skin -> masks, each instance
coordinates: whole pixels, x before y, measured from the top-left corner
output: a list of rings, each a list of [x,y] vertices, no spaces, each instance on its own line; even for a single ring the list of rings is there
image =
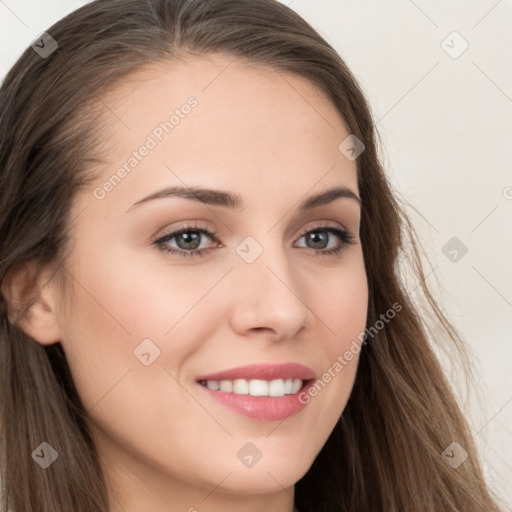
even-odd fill
[[[337,148],[349,133],[336,110],[318,88],[305,79],[217,54],[185,61],[151,64],[102,99],[109,109],[103,126],[110,146],[102,178],[74,199],[73,251],[65,268],[73,286],[73,302],[66,302],[56,284],[46,286],[23,328],[41,344],[62,343],[79,393],[90,416],[89,424],[108,478],[114,512],[172,511],[226,512],[293,511],[294,484],[307,472],[341,415],[352,390],[357,370],[357,354],[301,412],[282,421],[254,420],[241,415],[208,397],[195,383],[196,376],[257,362],[276,363],[296,361],[312,368],[319,379],[365,328],[368,291],[359,231],[360,205],[347,197],[301,214],[296,207],[299,201],[334,186],[346,186],[359,196],[356,168]],[[92,194],[145,142],[147,135],[192,95],[199,103],[134,169],[101,200]],[[185,184],[228,190],[243,196],[244,207],[239,211],[180,198],[160,198],[127,210],[142,198],[165,187]],[[164,252],[151,243],[171,229],[185,224],[199,225],[216,233],[215,240],[203,235],[200,248],[212,248],[205,256],[182,257]],[[322,223],[350,229],[356,241],[337,254],[321,257],[301,233]],[[135,348],[147,337],[160,349],[160,356],[146,367],[134,355]],[[249,264],[234,250],[249,235],[264,249],[254,262]],[[248,441],[257,446],[263,456],[251,469],[243,466],[236,454]],[[330,233],[327,250],[343,242]],[[180,250],[176,237],[166,245]]]

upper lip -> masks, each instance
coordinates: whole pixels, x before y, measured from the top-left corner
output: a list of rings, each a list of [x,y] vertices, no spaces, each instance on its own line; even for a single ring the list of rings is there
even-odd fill
[[[314,379],[315,375],[314,371],[308,367],[298,363],[291,362],[284,364],[254,364],[245,366],[237,367],[214,373],[197,377],[196,381],[245,379],[248,380],[254,379],[267,380],[285,379],[294,378],[304,380]]]

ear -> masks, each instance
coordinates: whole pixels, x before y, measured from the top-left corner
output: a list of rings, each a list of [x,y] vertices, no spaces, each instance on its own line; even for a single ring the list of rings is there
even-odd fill
[[[1,291],[7,302],[9,321],[17,325],[31,338],[43,345],[50,345],[61,340],[61,333],[58,324],[55,306],[56,302],[55,289],[53,282],[49,282],[49,271],[42,271],[38,279],[34,281],[36,273],[36,264],[28,263],[20,267],[10,269],[2,283]],[[26,304],[28,299],[32,299],[29,308],[24,314],[22,310],[22,305]]]

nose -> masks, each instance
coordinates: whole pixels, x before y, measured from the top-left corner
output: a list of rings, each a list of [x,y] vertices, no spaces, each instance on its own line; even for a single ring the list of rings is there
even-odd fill
[[[314,316],[307,303],[308,297],[304,287],[300,287],[300,276],[291,269],[283,249],[270,251],[267,247],[254,262],[249,263],[242,258],[235,262],[235,267],[231,273],[231,324],[232,328],[239,334],[245,336],[254,336],[257,332],[276,341],[283,339],[293,339],[303,329],[309,326]]]

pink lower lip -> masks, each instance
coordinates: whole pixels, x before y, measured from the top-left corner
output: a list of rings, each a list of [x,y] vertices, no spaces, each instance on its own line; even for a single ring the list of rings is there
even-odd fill
[[[243,415],[255,419],[271,421],[282,420],[299,412],[307,405],[300,402],[298,396],[308,389],[314,382],[306,381],[300,389],[294,394],[277,397],[264,396],[260,397],[254,397],[250,395],[244,395],[227,392],[212,390],[198,383],[197,384],[210,395],[213,399]]]

